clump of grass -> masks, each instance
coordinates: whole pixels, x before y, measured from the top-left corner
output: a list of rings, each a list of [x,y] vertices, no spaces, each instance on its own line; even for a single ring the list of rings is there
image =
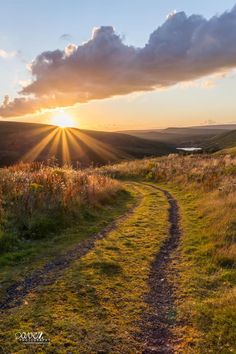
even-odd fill
[[[49,166],[42,163],[21,164],[21,163],[8,168],[0,169],[0,225],[2,230],[1,243],[5,245],[1,248],[1,252],[14,246],[16,237],[32,239],[47,237],[48,234],[68,225],[88,209],[102,204],[106,204],[120,189],[120,184],[108,177],[98,174],[91,170],[75,170],[69,167],[60,168],[57,166]],[[10,237],[9,234],[16,235]]]

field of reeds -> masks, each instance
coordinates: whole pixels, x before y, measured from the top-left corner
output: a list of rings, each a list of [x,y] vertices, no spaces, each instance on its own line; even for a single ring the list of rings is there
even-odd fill
[[[21,163],[11,167],[0,169],[0,253],[14,249],[22,239],[27,240],[49,237],[49,234],[57,231],[69,225],[89,208],[104,203],[114,196],[120,188],[119,183],[105,176],[96,174],[92,171],[75,170],[68,167],[60,168],[53,164],[34,163],[28,164]]]
[[[182,353],[230,353],[235,352],[236,334],[236,158],[231,155],[201,155],[191,156],[169,155],[169,157],[162,158],[131,161],[103,168],[103,172],[113,177],[154,181],[159,185],[163,186],[174,194],[179,203],[181,210],[181,222],[183,235],[180,248],[179,277],[177,296],[179,300],[177,308],[177,317],[180,324],[177,334],[181,343],[178,352]]]

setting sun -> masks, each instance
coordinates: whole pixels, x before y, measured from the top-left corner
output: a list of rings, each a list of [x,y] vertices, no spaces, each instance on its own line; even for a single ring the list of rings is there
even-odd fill
[[[63,110],[58,110],[56,114],[53,115],[51,119],[52,123],[53,124],[61,128],[74,127],[75,125],[74,119],[68,114]]]

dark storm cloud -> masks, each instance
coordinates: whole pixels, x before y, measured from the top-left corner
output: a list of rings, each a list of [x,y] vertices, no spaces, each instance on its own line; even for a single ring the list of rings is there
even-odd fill
[[[112,27],[104,27],[96,28],[93,32],[91,40],[79,46],[72,44],[61,50],[43,52],[34,60],[31,66],[32,76],[32,83],[23,88],[21,94],[25,96],[11,101],[7,98],[0,109],[0,116],[15,116],[40,111],[41,109],[72,105],[76,103],[81,103],[96,99],[102,99],[117,95],[123,95],[138,91],[147,91],[170,86],[180,82],[193,80],[208,75],[225,71],[236,66],[236,6],[230,11],[226,12],[219,16],[215,16],[208,20],[198,15],[187,16],[184,12],[175,13],[169,16],[163,25],[151,34],[148,43],[142,48],[137,48],[124,44]]]

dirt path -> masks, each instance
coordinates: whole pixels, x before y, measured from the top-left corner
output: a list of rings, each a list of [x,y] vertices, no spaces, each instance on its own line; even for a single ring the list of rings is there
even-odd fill
[[[149,281],[150,291],[145,300],[149,305],[149,312],[144,313],[141,325],[142,333],[141,338],[145,348],[142,354],[148,354],[152,353],[159,354],[169,354],[174,353],[174,343],[175,339],[171,330],[175,323],[175,303],[174,286],[172,281],[177,275],[175,264],[177,256],[177,250],[180,240],[181,233],[180,224],[180,216],[178,204],[172,195],[168,191],[150,184],[142,183],[162,192],[163,192],[167,199],[169,204],[169,234],[166,240],[163,244],[152,265]]]
[[[145,299],[149,306],[148,311],[143,314],[141,322],[141,334],[138,339],[144,346],[143,354],[157,353],[162,354],[169,354],[174,353],[174,348],[175,339],[171,330],[175,325],[175,305],[174,286],[172,280],[176,277],[177,273],[174,263],[178,257],[176,256],[181,234],[180,225],[180,216],[178,204],[171,194],[167,191],[154,185],[146,183],[130,183],[138,190],[138,185],[143,185],[162,192],[167,198],[169,205],[169,229],[168,236],[162,245],[152,265],[149,280],[150,291]],[[43,268],[33,272],[30,276],[14,284],[7,289],[5,298],[0,304],[0,311],[4,311],[10,308],[20,306],[29,292],[37,289],[37,287],[51,284],[64,274],[65,269],[69,267],[72,261],[79,259],[88,253],[95,245],[96,241],[105,237],[122,222],[135,212],[144,197],[139,190],[138,194],[137,203],[124,215],[118,218],[111,223],[100,232],[91,236],[80,244],[75,248],[64,255],[46,264]]]
[[[72,261],[79,259],[88,253],[95,245],[96,241],[103,239],[108,234],[117,227],[118,224],[126,219],[135,212],[135,210],[139,205],[144,196],[138,191],[139,195],[135,204],[129,211],[112,222],[101,231],[98,233],[92,235],[87,239],[82,242],[72,250],[63,255],[48,263],[42,268],[35,271],[28,277],[27,277],[21,281],[15,283],[8,288],[7,288],[5,297],[0,303],[0,312],[14,307],[20,306],[28,293],[35,289],[39,286],[49,285],[54,283],[59,277],[63,275],[63,271],[70,265]]]

